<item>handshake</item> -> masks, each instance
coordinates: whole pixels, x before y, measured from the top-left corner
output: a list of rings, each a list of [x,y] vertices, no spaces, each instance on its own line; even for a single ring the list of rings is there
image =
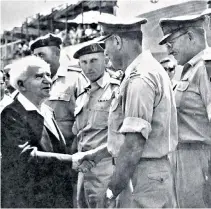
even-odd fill
[[[37,147],[32,147],[27,143],[23,145],[18,146],[22,149],[21,156],[28,156],[28,162],[44,163],[44,162],[48,163],[49,162],[54,162],[56,161],[69,163],[72,162],[72,168],[77,171],[85,173],[92,168],[101,160],[105,157],[109,156],[110,155],[107,150],[107,144],[102,145],[94,149],[84,152],[78,152],[72,155],[59,153],[47,152],[39,151]]]
[[[94,149],[84,152],[79,152],[72,155],[72,168],[77,171],[85,173],[92,168],[100,161],[104,158],[110,156],[107,149],[107,144],[104,144]]]
[[[94,154],[90,151],[86,151],[88,152],[78,152],[72,155],[72,168],[77,171],[85,173],[95,166],[96,165],[95,158]]]

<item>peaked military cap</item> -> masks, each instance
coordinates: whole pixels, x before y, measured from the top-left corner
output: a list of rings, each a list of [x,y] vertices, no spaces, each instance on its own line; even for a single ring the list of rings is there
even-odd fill
[[[34,51],[34,49],[47,46],[55,46],[59,48],[60,50],[60,44],[61,46],[62,42],[61,38],[60,38],[57,36],[53,34],[50,33],[44,36],[42,36],[38,38],[34,41],[32,43],[30,46],[31,51]]]
[[[106,39],[109,37],[113,34],[117,33],[121,33],[133,31],[141,31],[141,25],[147,23],[147,19],[143,18],[134,18],[128,19],[120,17],[117,17],[113,15],[109,15],[111,16],[107,16],[106,19],[101,19],[99,20],[99,24],[101,24],[103,30],[103,34],[104,36],[101,40],[101,41]]]
[[[94,43],[89,43],[89,44],[84,46],[77,51],[75,53],[73,56],[76,60],[77,59],[82,56],[88,54],[97,53],[102,52],[102,53],[104,52],[105,44],[102,42],[96,42]]]
[[[182,30],[192,27],[203,27],[204,23],[205,17],[204,15],[188,15],[186,16],[181,16],[170,18],[162,18],[159,23],[164,35],[164,36],[160,42],[159,44],[161,45],[165,44],[168,38],[170,38],[170,36],[179,31]]]

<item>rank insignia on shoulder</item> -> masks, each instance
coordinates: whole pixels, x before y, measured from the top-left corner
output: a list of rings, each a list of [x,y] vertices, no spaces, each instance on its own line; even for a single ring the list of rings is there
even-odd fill
[[[140,76],[140,74],[136,72],[132,72],[130,75],[130,78],[136,77]]]
[[[82,72],[82,69],[78,66],[68,66],[68,70],[66,71],[71,71]]]

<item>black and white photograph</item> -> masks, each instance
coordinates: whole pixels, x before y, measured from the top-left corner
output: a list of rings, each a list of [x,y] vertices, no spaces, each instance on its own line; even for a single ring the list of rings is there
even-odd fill
[[[211,208],[211,0],[0,0],[1,67],[0,72],[0,141],[1,177],[0,184],[1,189],[0,208]]]

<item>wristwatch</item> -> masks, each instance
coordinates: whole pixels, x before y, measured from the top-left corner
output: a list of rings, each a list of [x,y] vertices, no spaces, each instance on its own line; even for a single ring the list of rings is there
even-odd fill
[[[108,188],[106,192],[106,196],[108,199],[112,199],[115,198],[112,191]]]

